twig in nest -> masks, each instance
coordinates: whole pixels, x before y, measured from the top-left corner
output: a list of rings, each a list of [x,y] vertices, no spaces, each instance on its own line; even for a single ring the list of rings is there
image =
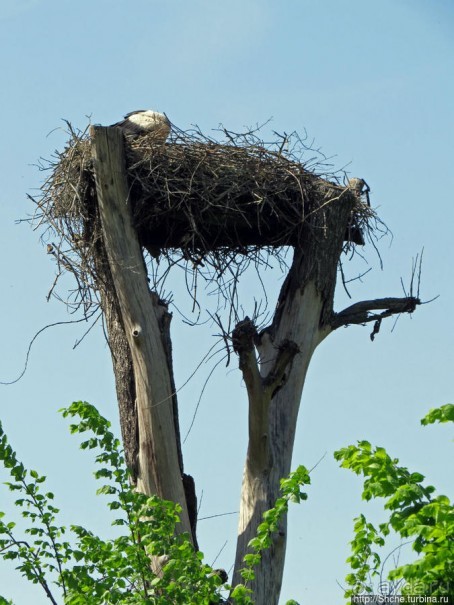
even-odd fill
[[[275,258],[279,266],[284,267],[286,250],[292,246],[303,244],[307,233],[321,229],[323,215],[332,204],[349,202],[352,206],[351,232],[367,231],[375,215],[365,200],[340,184],[338,174],[327,172],[327,157],[304,138],[294,133],[274,136],[276,140],[268,142],[261,139],[259,126],[240,134],[219,128],[223,141],[205,135],[196,127],[184,132],[173,125],[169,142],[159,148],[146,136],[127,141],[127,166],[130,189],[130,201],[139,240],[150,253],[151,264],[150,287],[158,291],[163,287],[172,267],[183,268],[193,311],[200,313],[198,294],[200,282],[214,285],[218,296],[223,297],[231,323],[238,320],[240,311],[235,283],[250,266],[258,272]],[[54,295],[63,270],[71,272],[77,284],[66,303],[74,312],[82,309],[85,314],[99,305],[98,289],[104,287],[99,270],[102,234],[98,213],[90,144],[87,130],[79,131],[67,123],[70,138],[65,149],[41,168],[50,172],[42,187],[42,195],[36,199],[35,223],[45,230],[42,236],[45,243],[59,238],[55,256],[60,270],[51,289]],[[347,248],[353,250],[350,235]]]

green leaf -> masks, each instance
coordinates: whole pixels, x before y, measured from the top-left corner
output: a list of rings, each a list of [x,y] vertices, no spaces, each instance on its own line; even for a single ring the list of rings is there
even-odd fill
[[[434,424],[436,422],[443,423],[450,422],[454,422],[454,404],[447,404],[430,410],[426,416],[421,419],[421,424],[424,425]]]

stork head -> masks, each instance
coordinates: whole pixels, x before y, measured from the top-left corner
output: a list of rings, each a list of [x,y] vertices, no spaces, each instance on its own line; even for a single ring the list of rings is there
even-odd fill
[[[126,132],[137,135],[149,133],[153,135],[157,141],[164,142],[168,137],[171,127],[170,121],[166,115],[152,110],[137,110],[126,114],[123,122],[119,123],[118,125],[125,129]]]

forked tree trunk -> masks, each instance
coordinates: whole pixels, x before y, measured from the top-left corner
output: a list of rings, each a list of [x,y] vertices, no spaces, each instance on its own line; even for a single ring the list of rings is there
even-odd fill
[[[239,570],[244,566],[243,557],[248,551],[247,545],[255,535],[264,512],[273,507],[279,493],[280,478],[289,475],[298,409],[306,374],[314,349],[324,336],[323,331],[318,327],[322,306],[322,301],[313,284],[308,284],[286,316],[273,340],[267,334],[262,337],[257,349],[261,361],[259,365],[261,388],[252,393],[249,387],[249,442],[242,487],[237,549],[235,565],[234,584],[241,581]],[[286,519],[284,519],[278,533],[274,535],[272,548],[263,552],[261,565],[256,570],[256,580],[251,584],[253,603],[270,605],[277,603],[281,589],[286,547]],[[280,355],[286,354],[291,358],[287,367],[275,373],[273,379],[268,386],[264,386]]]
[[[243,480],[237,549],[233,584],[242,581],[238,571],[243,567],[243,558],[248,549],[248,542],[254,537],[264,512],[272,507],[279,496],[280,479],[288,475],[290,471],[297,417],[306,374],[314,350],[330,331],[329,320],[331,316],[337,267],[343,244],[343,240],[354,200],[347,188],[345,194],[326,207],[324,214],[325,229],[319,231],[316,224],[307,225],[304,249],[296,250],[292,264],[280,294],[276,312],[271,326],[248,341],[241,338],[242,325],[238,325],[234,333],[233,345],[238,354],[249,397],[249,442]],[[279,531],[273,538],[273,546],[262,554],[262,562],[256,570],[256,579],[250,586],[254,603],[259,604],[276,605],[280,594],[284,565],[287,535],[287,522],[284,518]]]
[[[378,331],[382,318],[397,313],[412,312],[420,301],[416,298],[371,300],[357,303],[339,313],[332,311],[337,269],[352,211],[361,193],[361,180],[353,179],[340,194],[338,188],[320,184],[313,212],[305,219],[301,244],[295,251],[293,261],[280,293],[273,321],[269,327],[258,334],[252,321],[247,318],[237,325],[232,335],[232,340],[247,389],[249,405],[249,441],[242,488],[237,548],[233,584],[242,581],[240,573],[249,542],[255,536],[264,512],[272,507],[279,496],[280,479],[289,474],[300,400],[309,363],[316,347],[333,330],[346,324],[375,322],[373,335]],[[99,261],[98,273],[104,276],[104,283],[98,284],[113,354],[123,436],[128,461],[137,478],[137,485],[143,491],[182,504],[181,530],[193,535],[195,545],[195,513],[192,509],[189,521],[188,504],[194,509],[194,498],[185,495],[175,393],[173,382],[167,315],[157,296],[150,293],[141,249],[128,206],[128,193],[122,133],[116,128],[93,127],[91,131],[99,211],[101,216],[103,248],[109,262]],[[287,535],[287,520],[283,519],[279,532],[273,538],[272,547],[264,552],[251,586],[254,605],[277,605],[282,583]],[[190,480],[189,493],[194,488]]]
[[[343,239],[353,202],[352,193],[357,182],[356,178],[340,197],[334,198],[326,207],[322,217],[315,218],[316,224],[321,218],[325,229],[317,230],[317,224],[307,225],[304,249],[295,250],[293,261],[280,293],[276,312],[270,327],[257,334],[251,321],[247,319],[236,326],[233,335],[233,345],[239,357],[239,363],[247,389],[249,402],[249,440],[242,487],[238,536],[233,585],[242,581],[240,573],[249,542],[255,536],[264,512],[272,508],[280,494],[280,479],[289,476],[298,412],[307,371],[312,356],[319,343],[335,329],[341,326],[375,321],[374,331],[378,331],[382,318],[399,312],[412,312],[420,301],[416,298],[371,300],[358,303],[339,313],[332,311],[337,269],[343,245]],[[255,579],[249,586],[252,590],[251,598],[256,605],[278,605],[284,568],[287,534],[287,521],[285,517],[278,532],[274,535],[271,548],[263,552],[260,565],[255,569]]]

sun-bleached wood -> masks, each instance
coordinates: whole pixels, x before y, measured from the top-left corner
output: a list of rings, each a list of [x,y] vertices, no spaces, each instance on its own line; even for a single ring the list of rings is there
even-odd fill
[[[255,536],[264,512],[272,508],[280,494],[280,480],[290,473],[297,420],[307,370],[316,347],[333,331],[342,325],[377,320],[401,312],[412,312],[420,301],[416,298],[395,299],[391,298],[356,303],[338,314],[333,310],[337,268],[343,245],[343,237],[349,218],[351,199],[346,188],[344,197],[333,199],[325,209],[326,228],[321,236],[309,228],[304,248],[295,248],[293,261],[281,290],[273,319],[269,327],[257,335],[253,323],[245,320],[237,325],[232,335],[233,346],[239,358],[239,364],[248,394],[249,416],[249,439],[243,478],[233,585],[240,581],[244,555],[250,551],[248,544]],[[272,537],[272,547],[263,551],[260,563],[255,569],[255,579],[248,584],[253,602],[259,605],[278,605],[284,568],[287,536],[287,519],[283,518],[278,531]],[[383,313],[370,313],[374,309],[384,309]],[[379,325],[373,331],[378,332]]]
[[[115,289],[119,302],[124,329],[131,352],[134,372],[139,443],[137,488],[147,494],[156,494],[165,499],[179,503],[182,507],[181,522],[177,529],[191,533],[179,462],[172,399],[171,381],[159,325],[158,298],[150,294],[141,248],[132,222],[128,199],[123,135],[119,129],[94,126],[91,130],[92,146],[98,202],[101,216],[103,236]]]
[[[306,373],[314,350],[328,332],[318,327],[323,301],[313,284],[307,284],[302,293],[299,289],[289,297],[277,331],[271,339],[265,332],[256,348],[260,359],[259,370],[264,386],[271,372],[278,366],[280,352],[285,349],[279,348],[279,343],[286,342],[295,346],[289,351],[287,359],[288,376],[281,376],[281,385],[275,383],[274,395],[268,389],[248,388],[249,400],[249,441],[242,486],[234,583],[241,580],[238,572],[243,565],[242,560],[248,549],[247,545],[254,536],[264,512],[272,507],[279,492],[280,479],[289,474],[298,412]],[[256,580],[252,585],[254,602],[262,604],[276,604],[279,597],[285,560],[286,540],[286,519],[283,519],[280,530],[272,538],[272,547],[262,553],[262,562],[256,573]],[[250,353],[248,362],[253,363]],[[253,373],[254,369],[246,372]]]
[[[238,323],[232,334],[232,342],[248,393],[248,428],[249,440],[242,486],[236,558],[232,585],[242,581],[240,573],[250,540],[255,536],[264,512],[273,507],[279,493],[281,479],[289,474],[300,401],[309,364],[317,345],[334,330],[343,325],[375,321],[374,335],[378,332],[380,319],[396,313],[412,312],[420,301],[415,298],[398,299],[390,298],[356,303],[336,314],[333,307],[337,268],[355,199],[352,190],[362,191],[362,181],[354,178],[344,191],[333,197],[332,187],[327,186],[326,200],[304,227],[303,244],[295,248],[293,260],[281,290],[272,323],[258,334],[252,321],[247,318]],[[161,324],[162,314],[158,297],[149,291],[140,243],[131,222],[122,133],[118,128],[93,127],[91,131],[98,201],[102,222],[104,242],[126,337],[132,360],[138,431],[138,488],[147,493],[153,493],[183,505],[180,530],[191,532],[182,480],[182,464],[175,419],[176,405]],[[278,532],[272,538],[272,546],[263,552],[261,561],[255,570],[255,578],[249,585],[255,605],[277,605],[282,583],[287,535],[287,519],[283,518]]]

